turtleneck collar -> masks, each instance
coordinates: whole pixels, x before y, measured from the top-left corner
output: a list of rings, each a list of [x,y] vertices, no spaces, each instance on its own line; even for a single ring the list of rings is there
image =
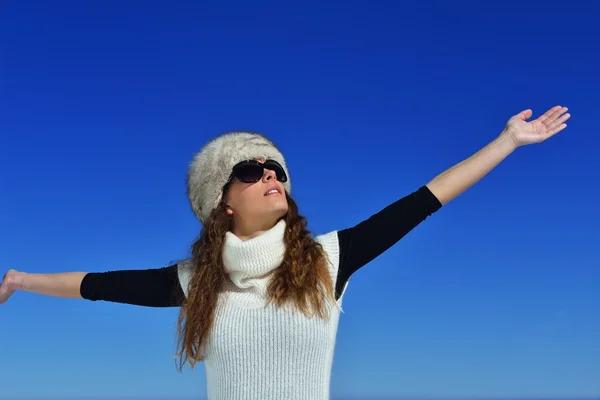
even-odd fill
[[[285,252],[284,237],[286,226],[285,220],[282,219],[272,228],[258,236],[248,240],[244,241],[239,238],[231,232],[226,233],[222,256],[225,270],[233,284],[240,289],[249,289],[260,294],[264,294],[266,289],[265,276],[281,265],[283,261]]]

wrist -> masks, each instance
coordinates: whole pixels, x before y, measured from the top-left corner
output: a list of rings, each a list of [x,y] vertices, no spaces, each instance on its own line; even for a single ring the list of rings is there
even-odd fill
[[[497,138],[496,141],[497,145],[505,151],[505,152],[510,153],[517,149],[520,145],[512,133],[508,130],[503,130]]]
[[[14,270],[10,270],[9,273],[11,285],[13,290],[24,290],[24,283],[27,273]]]

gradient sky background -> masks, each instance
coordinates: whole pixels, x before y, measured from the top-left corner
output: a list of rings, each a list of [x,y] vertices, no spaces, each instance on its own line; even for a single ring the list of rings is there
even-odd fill
[[[587,2],[551,5],[542,1],[448,2],[360,2],[347,3],[229,2],[2,1],[0,13],[0,267],[37,273],[157,268],[184,257],[200,229],[185,198],[185,175],[190,158],[208,139],[224,131],[245,129],[265,132],[284,150],[292,173],[293,193],[315,234],[354,225],[493,141],[511,115],[532,107],[535,118],[554,104],[567,105],[573,115],[566,130],[545,143],[518,149],[482,181],[420,225],[392,249],[358,272],[351,280],[344,305],[333,368],[332,391],[335,396],[600,396],[600,256],[593,250],[600,240],[598,133],[599,55],[598,5]],[[204,368],[177,373],[173,359],[177,310],[60,299],[19,292],[0,308],[0,397],[67,396],[204,396]]]

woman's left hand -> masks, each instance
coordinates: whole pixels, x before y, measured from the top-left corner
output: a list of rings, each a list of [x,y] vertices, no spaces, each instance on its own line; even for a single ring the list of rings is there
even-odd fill
[[[536,143],[542,142],[566,128],[566,122],[570,117],[566,107],[556,106],[550,109],[540,117],[532,121],[526,122],[532,115],[532,110],[528,109],[523,111],[516,115],[510,118],[504,129],[503,134],[507,135],[513,140],[516,147]]]

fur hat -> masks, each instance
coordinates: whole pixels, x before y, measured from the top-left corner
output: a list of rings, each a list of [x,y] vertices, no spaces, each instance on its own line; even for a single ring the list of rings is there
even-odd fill
[[[284,157],[279,149],[268,139],[261,134],[250,132],[230,132],[221,135],[211,140],[196,154],[191,162],[187,178],[187,195],[194,212],[203,224],[214,208],[216,208],[221,199],[223,186],[227,183],[233,168],[237,163],[244,160],[260,158],[275,160],[282,165],[288,177],[287,182],[283,183],[285,189],[289,194],[291,190],[290,179]]]

